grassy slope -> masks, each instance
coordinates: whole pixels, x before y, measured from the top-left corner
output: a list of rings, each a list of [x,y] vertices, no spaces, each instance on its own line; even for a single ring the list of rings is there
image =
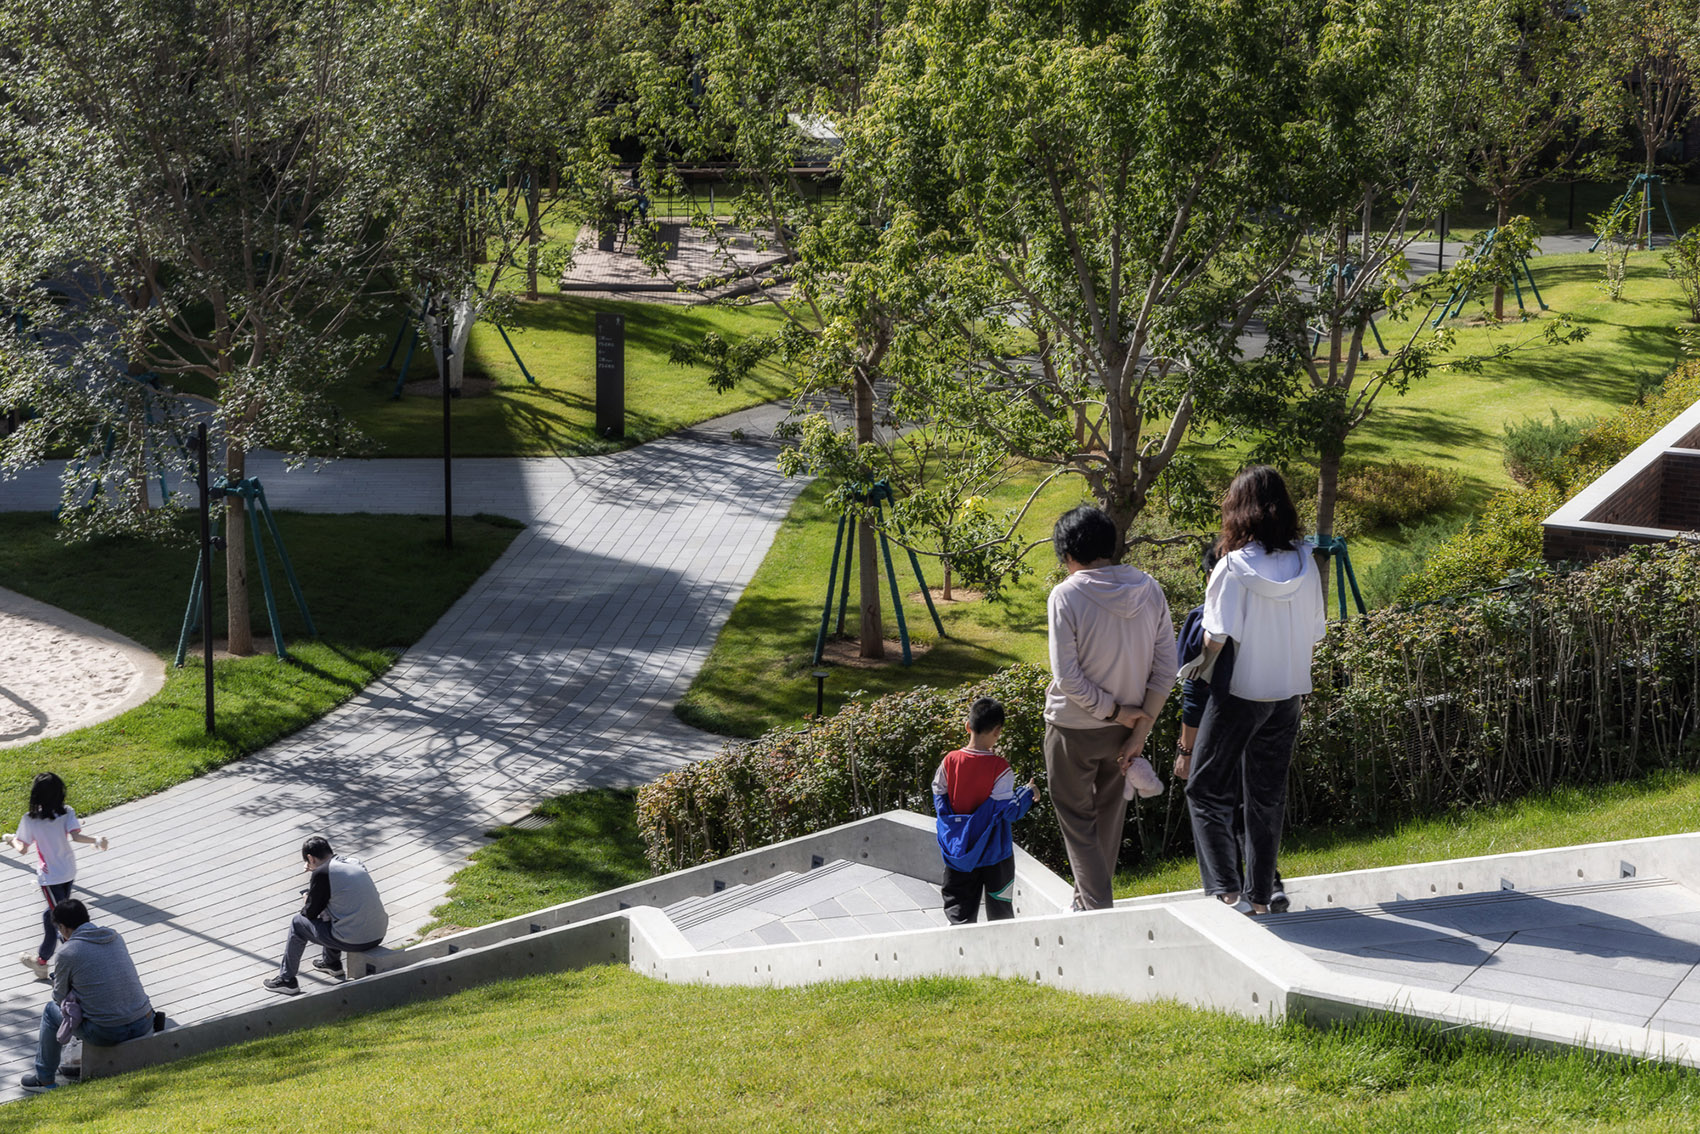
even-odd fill
[[[273,655],[214,662],[218,734],[205,737],[200,656],[192,652],[183,670],[168,668],[165,688],[149,702],[100,725],[5,751],[0,762],[0,815],[21,814],[32,774],[49,767],[67,779],[73,803],[83,814],[151,793],[239,757],[301,727],[347,699],[391,665],[398,650],[416,641],[497,558],[518,531],[509,520],[457,519],[454,551],[442,549],[440,518],[420,516],[324,516],[278,512],[277,520],[322,638],[309,641],[280,578],[279,605],[292,662],[280,663]],[[128,539],[105,539],[88,546],[57,541],[50,516],[4,513],[0,518],[0,584],[113,629],[172,660],[193,567],[194,551]],[[249,557],[256,633],[268,633],[255,567]],[[222,569],[215,569],[214,620],[223,621]]]
[[[1688,1126],[1700,1083],[1691,1073],[1576,1054],[1518,1054],[1478,1040],[1437,1040],[1385,1022],[1320,1034],[1298,1026],[1269,1027],[1171,1005],[1136,1005],[998,981],[861,982],[794,991],[672,987],[609,968],[514,982],[71,1090],[4,1108],[6,1129],[201,1130],[317,1128],[329,1104],[346,1130],[523,1129],[554,1119],[593,1129],[900,1128],[1398,1130],[1593,1128],[1660,1131]],[[1292,874],[1691,829],[1700,818],[1700,777],[1689,775],[1554,797],[1391,833],[1296,838],[1286,860]],[[628,794],[599,792],[556,799],[553,829],[505,833],[457,879],[452,920],[475,925],[642,876]],[[1192,879],[1159,873],[1121,882],[1120,891],[1188,886]]]
[[[1492,493],[1510,486],[1499,445],[1505,424],[1557,412],[1568,418],[1604,414],[1634,398],[1641,378],[1656,378],[1668,370],[1676,349],[1673,328],[1683,316],[1677,288],[1656,253],[1635,256],[1624,300],[1614,304],[1599,291],[1599,260],[1586,256],[1546,257],[1533,260],[1546,301],[1591,331],[1585,342],[1565,348],[1538,344],[1474,373],[1437,373],[1402,397],[1387,397],[1352,440],[1352,454],[1373,461],[1408,461],[1454,469],[1463,480],[1460,514],[1473,510]],[[812,651],[832,553],[837,519],[825,508],[825,488],[816,484],[801,494],[680,708],[681,717],[701,727],[741,737],[798,720],[813,710]],[[907,670],[895,665],[876,670],[835,669],[827,684],[829,713],[854,689],[874,695],[924,684],[944,687],[977,678],[1014,661],[1044,661],[1044,600],[1049,588],[1050,555],[1042,547],[1031,556],[1036,569],[1000,603],[960,605],[944,613],[948,638]],[[1024,540],[1044,537],[1055,516],[1082,498],[1078,481],[1055,484],[1032,509],[1020,535]],[[1530,327],[1495,329],[1461,327],[1456,350],[1474,354],[1534,333]],[[916,597],[904,607],[910,632],[920,641],[937,639],[910,573],[900,567],[900,587]],[[1353,539],[1353,560],[1362,572],[1400,535],[1384,531]],[[1008,487],[1000,501],[1017,502],[1034,482]],[[1238,459],[1231,450],[1216,461],[1224,478]],[[887,610],[887,634],[895,638],[895,621]],[[1134,562],[1149,567],[1149,554],[1139,553]]]
[[[454,450],[460,456],[574,455],[620,447],[595,436],[594,317],[597,311],[623,312],[626,317],[626,378],[627,444],[649,440],[688,425],[779,397],[789,389],[776,368],[764,367],[756,379],[725,395],[711,391],[702,371],[677,366],[668,361],[672,346],[697,342],[711,330],[730,341],[779,326],[779,314],[765,306],[731,308],[590,300],[545,292],[537,302],[517,301],[508,335],[539,385],[528,385],[494,325],[484,320],[473,327],[467,368],[496,380],[490,396],[460,399],[452,405]],[[389,349],[396,323],[364,328],[382,339],[382,350],[335,395],[338,406],[379,445],[382,456],[437,456],[441,450],[441,405],[436,397],[411,397],[390,401],[395,377],[377,372]],[[409,381],[432,375],[428,351],[418,352],[409,371]]]
[[[10,1130],[172,1131],[326,1129],[372,1131],[588,1129],[745,1130],[755,1129],[1308,1130],[1536,1130],[1608,1123],[1615,1129],[1666,1130],[1686,1125],[1700,1096],[1700,1080],[1686,1072],[1577,1055],[1515,1055],[1479,1040],[1437,1040],[1384,1024],[1319,1033],[1296,1025],[1272,1027],[1169,1005],[1142,1005],[1056,992],[1017,982],[945,980],[830,985],[802,990],[722,989],[667,985],[610,967],[514,982],[72,1089],[4,1108]]]

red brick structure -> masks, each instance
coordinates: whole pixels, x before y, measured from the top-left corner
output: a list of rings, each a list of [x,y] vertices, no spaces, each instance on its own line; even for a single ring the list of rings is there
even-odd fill
[[[1543,555],[1550,562],[1592,560],[1615,554],[1639,544],[1661,543],[1681,537],[1700,538],[1700,422],[1700,402],[1696,404],[1544,520]]]

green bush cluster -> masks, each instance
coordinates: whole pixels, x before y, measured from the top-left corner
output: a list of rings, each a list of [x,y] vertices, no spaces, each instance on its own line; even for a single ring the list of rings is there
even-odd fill
[[[1007,718],[998,749],[1012,765],[1018,782],[1035,779],[1048,800],[1042,744],[1044,695],[1051,676],[1043,667],[1021,664],[1000,671],[983,681],[946,691],[924,687],[849,705],[808,730],[774,729],[754,741],[730,743],[720,755],[665,775],[638,790],[637,812],[649,859],[658,871],[674,870],[895,809],[932,814],[931,778],[945,753],[964,744],[967,706],[976,698],[990,695],[1004,704]],[[1068,869],[1053,809],[1041,805],[1017,825],[1018,843],[1053,868]],[[1154,852],[1162,840],[1154,820],[1141,824],[1136,814],[1127,837]],[[1175,715],[1171,711],[1150,740],[1148,752],[1173,752]]]
[[[1538,567],[1542,553],[1542,521],[1574,494],[1642,444],[1700,398],[1700,361],[1682,364],[1643,398],[1608,418],[1588,424],[1558,458],[1541,463],[1528,488],[1508,490],[1490,499],[1479,516],[1428,554],[1420,568],[1405,577],[1395,592],[1397,602],[1421,602],[1495,585],[1512,573]]]
[[[1307,702],[1290,784],[1288,816],[1292,823],[1327,826],[1394,820],[1506,800],[1559,785],[1627,779],[1662,767],[1700,767],[1700,603],[1700,546],[1646,547],[1575,573],[1535,577],[1528,585],[1416,610],[1390,611],[1332,627],[1315,660],[1316,690]],[[931,814],[930,778],[942,754],[962,742],[966,705],[984,694],[1003,700],[1009,719],[999,748],[1022,778],[1045,782],[1042,753],[1045,669],[1022,664],[958,690],[921,689],[855,704],[806,731],[778,730],[648,784],[638,792],[638,816],[650,861],[659,870],[674,870],[896,808]],[[1184,802],[1176,784],[1160,799],[1132,806],[1122,862],[1190,849]],[[1054,868],[1068,869],[1053,811],[1042,805],[1018,826],[1017,842]],[[1178,698],[1171,698],[1147,748],[1163,774],[1178,722]]]
[[[1527,487],[1540,483],[1554,484],[1566,481],[1572,452],[1576,450],[1589,430],[1598,423],[1593,419],[1565,419],[1555,410],[1551,410],[1551,420],[1532,418],[1516,424],[1506,424],[1503,444],[1505,469],[1518,484]]]
[[[1414,462],[1365,462],[1348,460],[1342,463],[1339,479],[1333,535],[1349,538],[1380,528],[1411,524],[1452,506],[1458,497],[1462,481],[1456,472]],[[1288,469],[1284,474],[1307,527],[1315,528],[1318,475],[1313,468]]]

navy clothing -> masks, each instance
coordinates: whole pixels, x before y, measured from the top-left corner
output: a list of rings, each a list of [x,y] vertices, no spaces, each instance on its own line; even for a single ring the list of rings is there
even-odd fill
[[[1014,851],[1011,824],[1025,815],[1033,804],[1033,793],[1024,784],[1008,799],[988,798],[969,813],[960,815],[952,810],[947,794],[934,794],[937,838],[946,866],[959,871],[969,871],[1013,858]]]
[[[953,924],[969,924],[976,922],[983,893],[987,921],[1013,919],[1013,886],[1015,875],[1014,859],[1012,855],[1004,860],[967,871],[959,871],[947,865],[942,892],[947,919]]]

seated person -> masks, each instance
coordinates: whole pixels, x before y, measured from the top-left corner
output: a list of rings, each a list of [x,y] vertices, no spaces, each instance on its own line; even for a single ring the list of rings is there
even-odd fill
[[[35,1071],[22,1077],[22,1087],[35,1094],[55,1087],[63,1043],[59,1030],[66,1014],[80,1012],[81,1021],[69,1030],[90,1044],[111,1045],[148,1035],[155,1029],[154,1012],[123,941],[117,931],[92,924],[83,901],[72,898],[56,904],[51,915],[63,944],[52,960],[52,998],[42,1011]],[[67,998],[74,995],[76,1008],[66,1007]]]
[[[320,835],[307,839],[302,848],[303,869],[311,875],[303,910],[292,919],[278,973],[262,982],[266,989],[288,995],[299,995],[298,968],[308,942],[321,945],[321,956],[313,962],[313,968],[336,977],[342,977],[342,951],[364,952],[379,947],[387,930],[388,917],[374,884],[364,865],[357,859],[334,855],[329,842]]]

